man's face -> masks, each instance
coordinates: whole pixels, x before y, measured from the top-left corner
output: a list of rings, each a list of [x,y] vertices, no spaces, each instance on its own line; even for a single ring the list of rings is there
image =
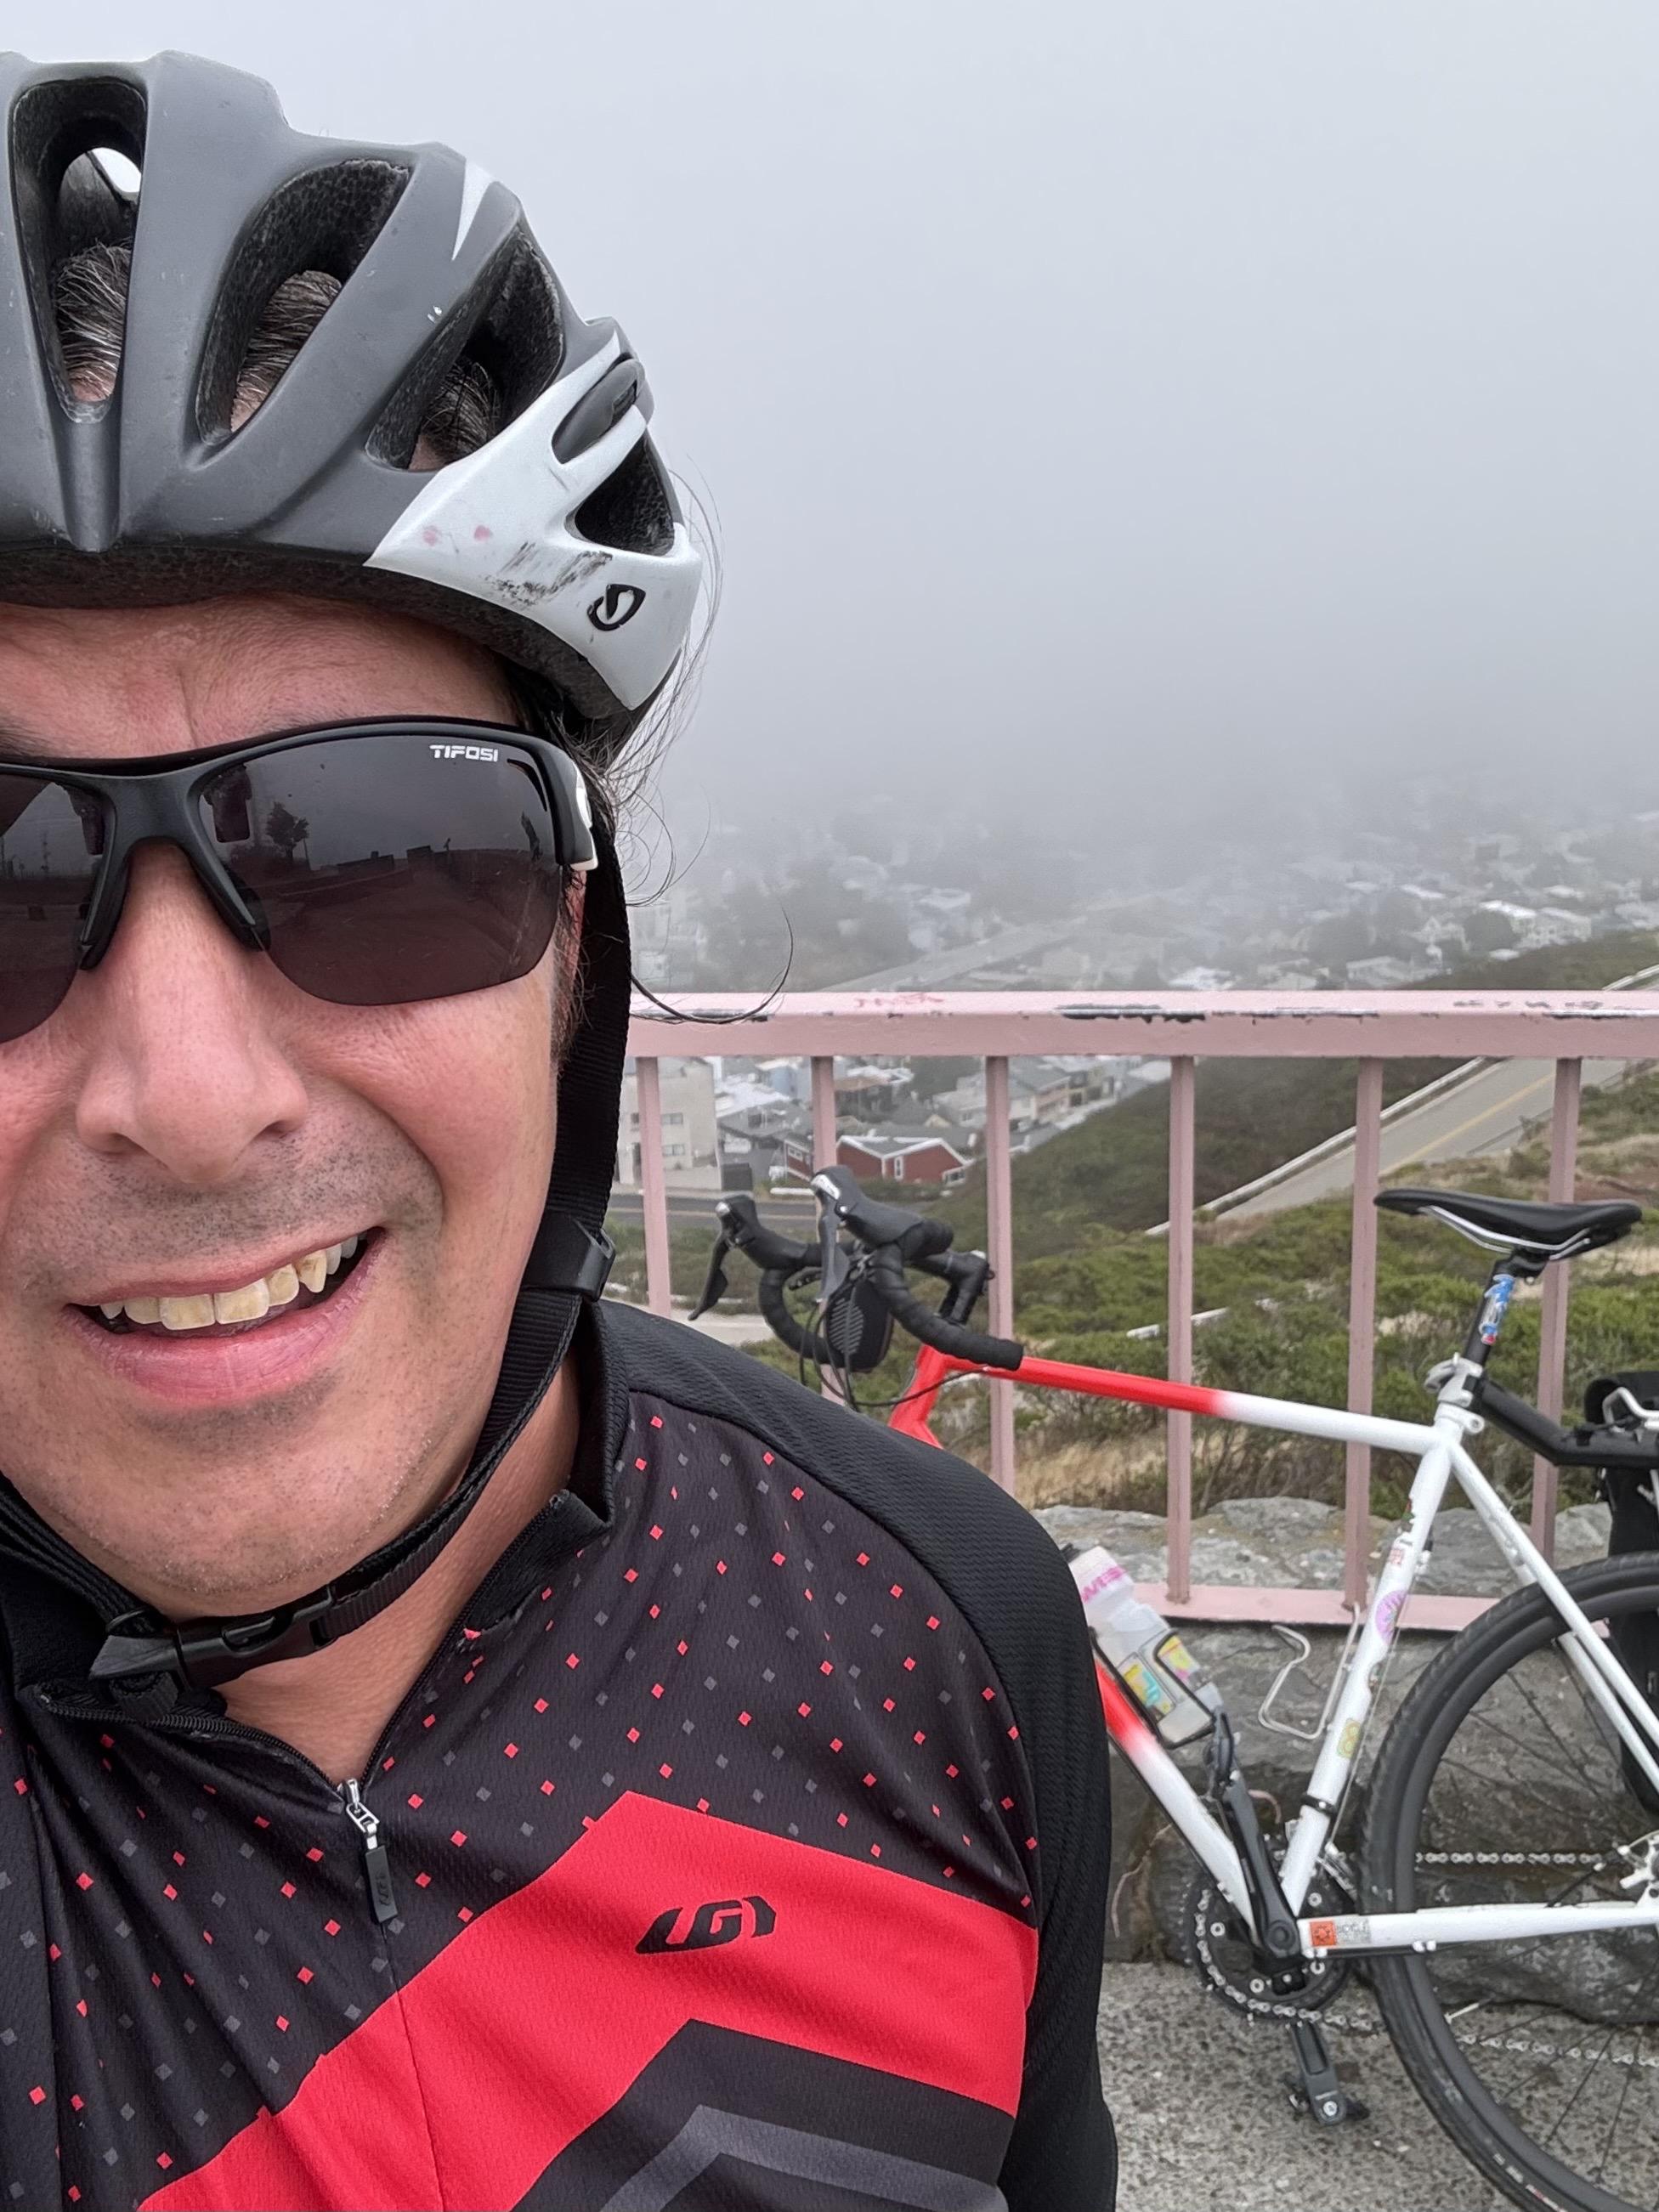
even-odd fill
[[[444,1493],[461,1470],[489,1400],[507,1321],[545,1192],[554,1133],[554,1008],[562,994],[564,933],[523,981],[455,998],[381,1008],[335,1006],[307,995],[228,933],[176,850],[141,848],[113,945],[42,1027],[0,1048],[0,1470],[80,1550],[141,1595],[176,1612],[253,1608],[299,1594],[374,1549]],[[512,720],[499,676],[485,656],[425,624],[273,596],[162,611],[46,611],[0,605],[0,726],[35,751],[70,759],[177,753],[306,724],[398,713]],[[323,1297],[304,1295],[245,1333],[164,1340],[106,1334],[82,1309],[130,1297],[191,1295],[251,1285],[352,1237],[367,1241]]]

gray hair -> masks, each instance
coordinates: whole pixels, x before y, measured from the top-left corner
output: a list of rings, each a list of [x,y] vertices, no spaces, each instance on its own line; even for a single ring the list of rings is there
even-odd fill
[[[72,390],[82,399],[101,399],[112,390],[121,361],[131,268],[131,249],[123,245],[93,244],[67,258],[54,276],[54,305],[66,370]],[[270,394],[342,288],[338,280],[324,270],[307,269],[276,286],[252,334],[238,378],[234,417],[240,426]],[[454,365],[423,423],[410,466],[417,470],[434,470],[484,445],[497,427],[497,398],[486,368],[469,358]]]

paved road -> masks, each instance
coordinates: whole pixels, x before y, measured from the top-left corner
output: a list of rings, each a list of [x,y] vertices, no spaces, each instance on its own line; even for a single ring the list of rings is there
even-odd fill
[[[1383,2033],[1334,2035],[1338,2066],[1357,2069],[1350,2085],[1370,2107],[1368,2118],[1328,2130],[1290,2112],[1280,2079],[1289,2069],[1288,2044],[1278,2030],[1254,2028],[1203,1996],[1191,1974],[1173,1966],[1107,1966],[1099,2020],[1103,2074],[1120,2144],[1119,2212],[1509,2212],[1505,2203],[1475,2174],[1425,2113]],[[1349,1990],[1337,2000],[1345,2014],[1375,2022],[1369,1999]]]
[[[1382,1127],[1381,1153],[1382,1172],[1508,1149],[1517,1140],[1525,1121],[1549,1115],[1553,1091],[1554,1062],[1544,1060],[1517,1060],[1494,1063]],[[1348,1144],[1224,1211],[1228,1219],[1247,1218],[1348,1193],[1352,1182],[1352,1149]],[[1594,1060],[1584,1064],[1583,1080],[1587,1085],[1607,1085],[1623,1076],[1628,1062]]]
[[[816,1222],[815,1203],[809,1198],[780,1199],[768,1193],[755,1194],[761,1220],[783,1233],[805,1239],[813,1232]],[[698,1193],[670,1192],[665,1201],[671,1224],[689,1221],[708,1228],[711,1244],[717,1227],[714,1209],[719,1192]],[[637,1188],[618,1188],[612,1191],[609,1211],[619,1219],[635,1224],[643,1219],[643,1195]]]

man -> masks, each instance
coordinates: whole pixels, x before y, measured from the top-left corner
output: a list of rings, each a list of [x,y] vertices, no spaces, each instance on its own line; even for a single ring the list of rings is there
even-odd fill
[[[4,68],[8,145],[0,398],[0,2187],[21,2205],[131,2206],[975,2207],[1097,2212],[1114,2186],[1093,2045],[1107,1832],[1103,1738],[1084,1631],[1063,1565],[1035,1525],[972,1472],[876,1430],[685,1330],[598,1300],[628,1008],[627,938],[605,781],[684,646],[697,562],[646,428],[650,395],[618,330],[578,319],[505,190],[441,148],[391,149],[300,137],[257,82],[176,54],[137,67]],[[137,198],[112,185],[106,149],[139,166]]]

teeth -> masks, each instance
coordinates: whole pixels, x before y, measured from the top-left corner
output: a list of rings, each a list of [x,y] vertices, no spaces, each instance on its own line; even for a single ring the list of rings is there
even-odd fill
[[[216,1320],[214,1297],[210,1295],[195,1295],[181,1297],[162,1297],[159,1302],[159,1318],[162,1327],[170,1331],[184,1331],[212,1325]]]
[[[356,1256],[363,1238],[355,1235],[277,1268],[270,1275],[230,1292],[164,1297],[139,1297],[100,1304],[99,1310],[106,1320],[114,1321],[124,1314],[131,1323],[160,1325],[171,1331],[185,1331],[217,1324],[255,1322],[295,1300],[302,1285],[314,1294],[321,1291],[343,1263]]]
[[[270,1309],[270,1300],[267,1282],[262,1279],[254,1283],[229,1293],[216,1293],[212,1300],[215,1321],[219,1323],[246,1322],[262,1320]]]

